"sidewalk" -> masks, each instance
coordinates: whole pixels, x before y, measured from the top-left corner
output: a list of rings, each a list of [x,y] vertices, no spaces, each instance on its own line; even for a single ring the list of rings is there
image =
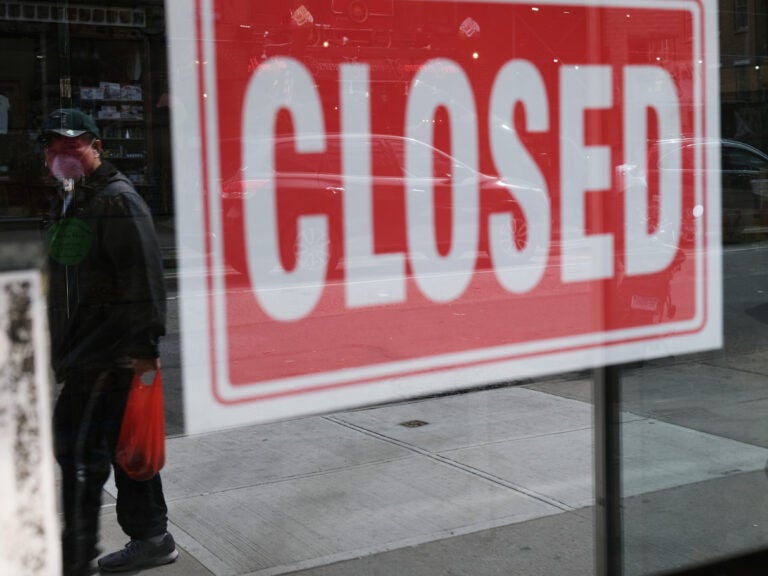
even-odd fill
[[[193,436],[170,437],[164,478],[172,531],[182,552],[176,564],[136,573],[162,575],[268,576],[298,572],[306,576],[447,575],[588,575],[593,573],[592,417],[587,380],[486,390]],[[651,452],[654,457],[625,464],[627,507],[650,493],[662,494],[665,510],[697,490],[723,490],[724,484],[765,482],[761,468],[768,454],[764,448],[625,413],[628,448]],[[109,550],[123,546],[125,539],[115,522],[113,505],[105,504],[101,543]],[[702,554],[683,545],[687,535],[671,525],[681,549],[674,554]],[[665,546],[664,534],[646,534],[642,545]],[[717,511],[721,531],[729,514]]]

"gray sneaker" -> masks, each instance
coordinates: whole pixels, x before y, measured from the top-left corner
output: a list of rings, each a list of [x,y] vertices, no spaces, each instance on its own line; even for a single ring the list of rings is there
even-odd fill
[[[174,540],[170,533],[166,534],[160,543],[154,544],[147,540],[132,540],[121,550],[109,554],[98,560],[98,566],[102,572],[118,572],[129,571],[147,567],[159,566],[174,562],[178,556]]]

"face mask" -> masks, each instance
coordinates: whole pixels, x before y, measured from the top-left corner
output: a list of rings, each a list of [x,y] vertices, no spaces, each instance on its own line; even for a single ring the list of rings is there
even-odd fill
[[[87,172],[83,162],[87,154],[94,146],[95,138],[87,146],[75,148],[71,147],[58,150],[50,150],[51,154],[48,158],[51,174],[61,182],[70,182],[83,178]]]
[[[54,177],[61,181],[81,179],[84,175],[84,168],[80,159],[68,154],[57,154],[52,160],[50,164],[50,170]]]

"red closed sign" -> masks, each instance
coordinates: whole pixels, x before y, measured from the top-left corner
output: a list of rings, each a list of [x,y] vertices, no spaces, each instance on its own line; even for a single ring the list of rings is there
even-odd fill
[[[175,142],[186,150],[177,162],[177,212],[182,265],[181,302],[188,429],[198,430],[285,417],[545,374],[721,346],[719,170],[716,31],[711,2],[540,3],[403,1],[303,2],[199,1],[191,15],[171,6]]]

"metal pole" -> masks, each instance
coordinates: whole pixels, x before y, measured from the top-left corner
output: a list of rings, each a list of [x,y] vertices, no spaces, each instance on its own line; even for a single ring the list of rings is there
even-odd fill
[[[59,108],[68,108],[72,106],[71,52],[69,14],[69,0],[64,0],[60,4],[64,13],[64,17],[58,27],[59,82]]]
[[[595,575],[600,576],[621,576],[623,572],[623,542],[621,502],[621,477],[620,374],[620,366],[607,366],[595,369],[593,381],[594,425],[595,513]]]

